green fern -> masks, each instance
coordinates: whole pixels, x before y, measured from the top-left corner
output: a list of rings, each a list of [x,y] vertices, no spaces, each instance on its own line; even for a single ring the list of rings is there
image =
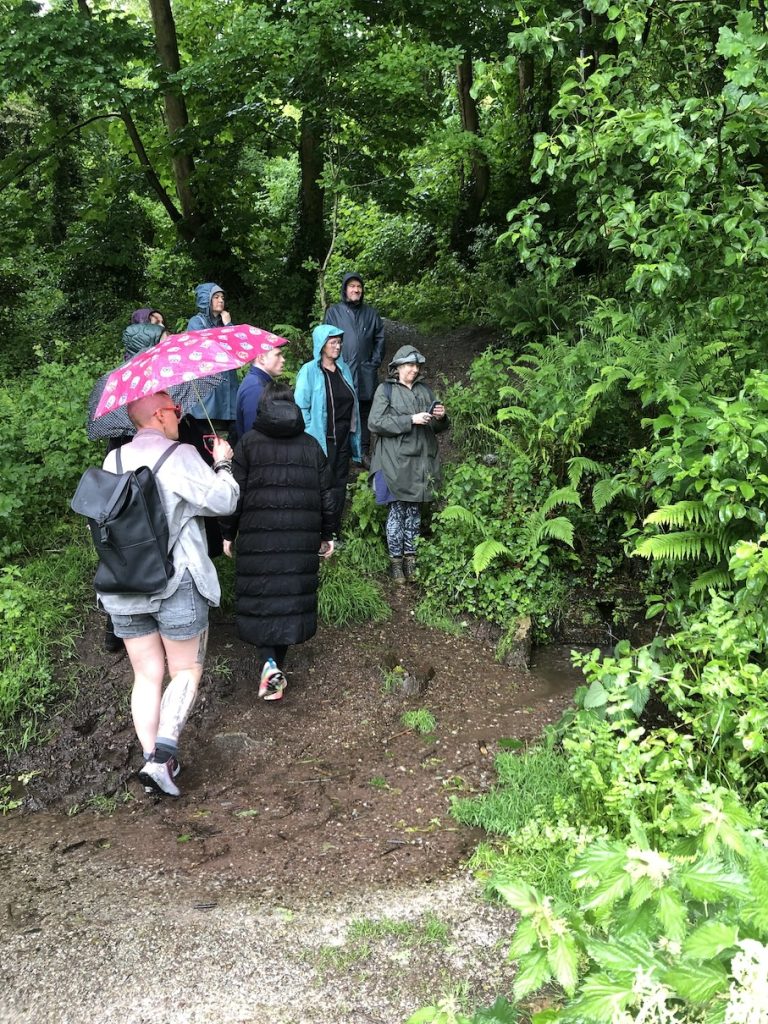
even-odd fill
[[[562,487],[552,491],[545,500],[540,509],[541,513],[545,516],[556,507],[563,505],[576,505],[581,507],[581,500],[577,491],[572,487]]]
[[[702,573],[691,583],[689,588],[691,593],[699,593],[710,589],[714,590],[730,588],[734,582],[730,573],[727,569],[713,568]]]
[[[537,421],[533,413],[529,410],[520,406],[510,406],[499,409],[497,413],[497,418],[499,422],[506,422],[513,421],[517,423],[528,424],[535,424]]]
[[[567,518],[561,516],[553,519],[547,519],[540,523],[533,534],[535,545],[546,539],[558,540],[573,548],[574,526]]]
[[[498,541],[491,539],[487,539],[476,546],[473,553],[472,564],[474,572],[478,576],[497,558],[501,556],[511,556],[513,553],[510,548]]]
[[[449,505],[437,514],[438,519],[445,522],[460,522],[473,528],[484,537],[487,531],[485,523],[476,515],[471,511],[463,506],[457,505]]]
[[[687,525],[704,523],[712,514],[702,500],[682,500],[673,504],[660,507],[648,515],[644,521],[645,524],[654,524],[676,528]]]
[[[606,477],[607,472],[606,468],[593,460],[583,456],[575,456],[568,461],[568,475],[569,481],[572,487],[577,488],[581,482],[584,475],[590,473],[600,478]]]
[[[696,531],[680,531],[673,533],[643,538],[636,546],[634,553],[642,557],[664,561],[693,561],[706,554],[709,558],[722,557],[725,553],[724,545],[719,537],[713,533]]]
[[[595,483],[592,492],[592,501],[595,512],[599,513],[610,504],[618,497],[628,493],[628,489],[626,483],[613,478],[600,480]]]

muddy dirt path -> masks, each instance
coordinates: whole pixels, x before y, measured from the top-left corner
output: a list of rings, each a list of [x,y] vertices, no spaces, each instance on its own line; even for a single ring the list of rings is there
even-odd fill
[[[533,739],[565,709],[577,677],[562,663],[537,676],[497,665],[490,645],[433,631],[413,620],[415,593],[389,588],[392,617],[388,623],[321,629],[314,639],[289,654],[286,699],[275,705],[254,700],[255,655],[238,640],[231,617],[219,612],[212,620],[209,660],[200,699],[183,737],[181,799],[147,798],[132,775],[140,760],[129,718],[130,669],[126,657],[101,653],[102,621],[95,613],[78,645],[82,694],[56,723],[50,746],[9,766],[13,773],[34,771],[24,813],[0,819],[0,941],[5,949],[0,972],[0,1022],[86,1022],[113,1016],[124,1022],[283,1024],[303,1021],[395,1024],[432,996],[453,992],[470,1003],[507,989],[512,975],[502,948],[513,924],[508,912],[483,902],[462,866],[480,836],[456,825],[449,813],[451,798],[483,791],[493,782],[493,762],[500,738]],[[389,350],[408,338],[424,350],[432,367],[457,380],[488,339],[478,330],[457,331],[448,338],[422,338],[400,329]],[[382,673],[395,659],[429,682],[417,698],[385,690]],[[414,708],[428,708],[437,723],[429,736],[403,729],[401,715]]]

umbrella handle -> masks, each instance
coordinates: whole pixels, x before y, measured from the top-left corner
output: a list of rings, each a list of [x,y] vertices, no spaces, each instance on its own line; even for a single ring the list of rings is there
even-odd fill
[[[200,405],[203,409],[205,413],[205,417],[209,425],[212,434],[216,434],[211,420],[207,412],[207,409],[200,394],[195,381],[191,381],[192,385]]]

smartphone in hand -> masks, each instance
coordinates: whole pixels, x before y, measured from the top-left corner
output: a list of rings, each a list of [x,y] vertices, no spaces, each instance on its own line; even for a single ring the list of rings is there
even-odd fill
[[[439,400],[435,400],[431,405],[428,411],[429,415],[433,415],[437,406],[441,405],[441,402]]]

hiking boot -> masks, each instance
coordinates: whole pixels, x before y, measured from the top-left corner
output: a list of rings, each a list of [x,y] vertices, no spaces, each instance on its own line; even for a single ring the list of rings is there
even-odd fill
[[[416,571],[416,555],[412,553],[406,553],[403,557],[403,570],[405,578],[408,580],[412,579],[415,575]]]
[[[274,659],[269,658],[264,664],[261,675],[258,696],[265,700],[274,701],[282,699],[284,690],[287,684],[287,681],[283,673],[277,666]]]
[[[179,797],[181,793],[173,780],[179,769],[178,761],[172,757],[165,762],[147,761],[139,771],[138,775],[146,790],[175,797]]]
[[[392,557],[390,560],[390,577],[393,582],[399,585],[406,583],[406,578],[403,566],[403,557]]]
[[[109,653],[116,653],[124,649],[124,642],[122,638],[116,636],[113,629],[112,619],[108,615],[105,628],[104,650]]]

